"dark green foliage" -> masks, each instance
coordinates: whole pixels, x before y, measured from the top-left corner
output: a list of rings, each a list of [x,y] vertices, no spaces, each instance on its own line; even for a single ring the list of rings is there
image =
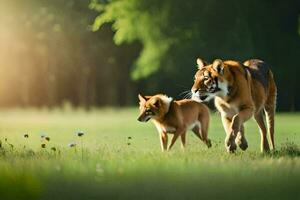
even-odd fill
[[[299,69],[295,67],[296,59],[300,57],[300,39],[298,32],[299,2],[294,0],[288,1],[249,0],[243,1],[192,0],[188,1],[174,0],[157,1],[139,0],[115,0],[101,4],[100,15],[95,19],[94,30],[108,22],[113,22],[112,26],[115,31],[115,43],[138,41],[143,44],[143,48],[134,68],[132,75],[134,79],[148,78],[140,89],[151,93],[162,91],[177,96],[181,88],[177,85],[183,85],[188,89],[192,83],[195,61],[198,56],[211,62],[214,58],[235,59],[242,62],[250,58],[259,58],[264,60],[272,66],[279,89],[279,108],[284,109],[298,109],[295,99],[299,98],[296,92],[300,89],[296,81]]]

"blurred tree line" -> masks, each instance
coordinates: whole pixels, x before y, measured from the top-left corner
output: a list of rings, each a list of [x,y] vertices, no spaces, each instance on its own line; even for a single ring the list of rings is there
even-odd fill
[[[1,72],[0,85],[0,106],[62,106],[66,101],[75,106],[83,106],[87,108],[98,105],[127,105],[133,102],[133,83],[128,75],[132,60],[138,55],[139,48],[135,45],[127,45],[117,46],[112,42],[113,33],[108,25],[97,32],[92,32],[90,27],[98,13],[89,9],[89,0],[50,0],[10,0],[0,4],[0,20],[1,24],[0,35],[0,68]]]
[[[0,5],[0,20],[2,27],[0,31],[0,68],[2,77],[0,79],[0,106],[58,106],[67,101],[76,106],[102,106],[106,105],[119,106],[136,104],[136,93],[152,94],[162,92],[177,98],[182,91],[190,89],[196,69],[195,61],[198,56],[210,61],[216,58],[243,60],[251,58],[261,58],[270,64],[275,75],[279,93],[278,106],[279,110],[300,110],[300,86],[297,82],[300,69],[298,62],[300,55],[300,0],[245,0],[241,1],[235,0],[222,1],[218,0],[102,0],[50,0],[5,1],[5,6]]]

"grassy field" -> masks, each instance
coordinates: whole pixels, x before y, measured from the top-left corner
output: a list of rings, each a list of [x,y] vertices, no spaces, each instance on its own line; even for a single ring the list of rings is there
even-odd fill
[[[253,120],[246,124],[246,135],[250,148],[245,152],[239,151],[234,154],[226,153],[223,142],[225,136],[218,114],[212,114],[209,136],[213,143],[213,147],[209,149],[190,132],[187,138],[187,149],[183,152],[180,148],[179,140],[169,153],[161,153],[159,144],[158,135],[152,122],[144,123],[137,122],[138,111],[134,109],[127,109],[117,110],[105,109],[85,112],[80,110],[76,111],[64,111],[56,110],[50,111],[18,110],[0,111],[0,139],[2,143],[0,150],[0,199],[6,200],[13,199],[43,199],[47,200],[74,199],[240,199],[300,199],[300,114],[278,114],[276,118],[276,137],[277,151],[270,154],[261,154],[259,150],[260,136],[256,125]],[[86,134],[81,138],[75,134],[80,130]],[[46,135],[51,141],[41,140],[41,135]],[[75,148],[68,146],[72,143],[76,144]],[[28,134],[28,139],[23,135]],[[42,148],[43,143],[46,148]]]

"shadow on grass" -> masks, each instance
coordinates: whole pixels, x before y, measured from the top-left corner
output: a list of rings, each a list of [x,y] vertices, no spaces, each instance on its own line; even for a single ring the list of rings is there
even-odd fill
[[[137,199],[209,199],[231,200],[233,199],[254,200],[273,200],[296,199],[299,197],[298,188],[296,183],[297,178],[285,177],[265,177],[261,175],[241,176],[237,176],[233,177],[228,174],[211,173],[199,176],[195,175],[192,177],[188,176],[180,177],[165,175],[160,176],[154,175],[144,175],[133,177],[122,178],[114,177],[115,179],[108,180],[96,183],[90,183],[85,180],[78,182],[78,180],[68,181],[61,180],[62,182],[55,180],[53,184],[48,180],[49,185],[41,196],[41,200],[64,199],[82,200],[85,199],[128,199],[132,200]]]

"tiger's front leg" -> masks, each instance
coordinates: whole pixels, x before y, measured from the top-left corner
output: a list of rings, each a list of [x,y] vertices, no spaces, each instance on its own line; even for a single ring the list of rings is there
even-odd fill
[[[225,143],[225,147],[229,153],[235,151],[237,146],[236,147],[235,139],[236,135],[234,135],[234,131],[233,133],[231,126],[232,123],[232,119],[226,116],[222,116],[222,123],[226,133]]]
[[[254,108],[250,107],[246,107],[237,114],[234,116],[233,116],[230,129],[231,129],[231,134],[234,138],[236,144],[239,145],[242,150],[245,150],[249,147],[245,138],[244,131],[243,123],[250,119],[252,117]]]
[[[235,142],[237,146],[238,146],[244,151],[248,148],[248,144],[246,138],[244,134],[244,125],[241,125],[240,131],[238,133],[235,139]]]

